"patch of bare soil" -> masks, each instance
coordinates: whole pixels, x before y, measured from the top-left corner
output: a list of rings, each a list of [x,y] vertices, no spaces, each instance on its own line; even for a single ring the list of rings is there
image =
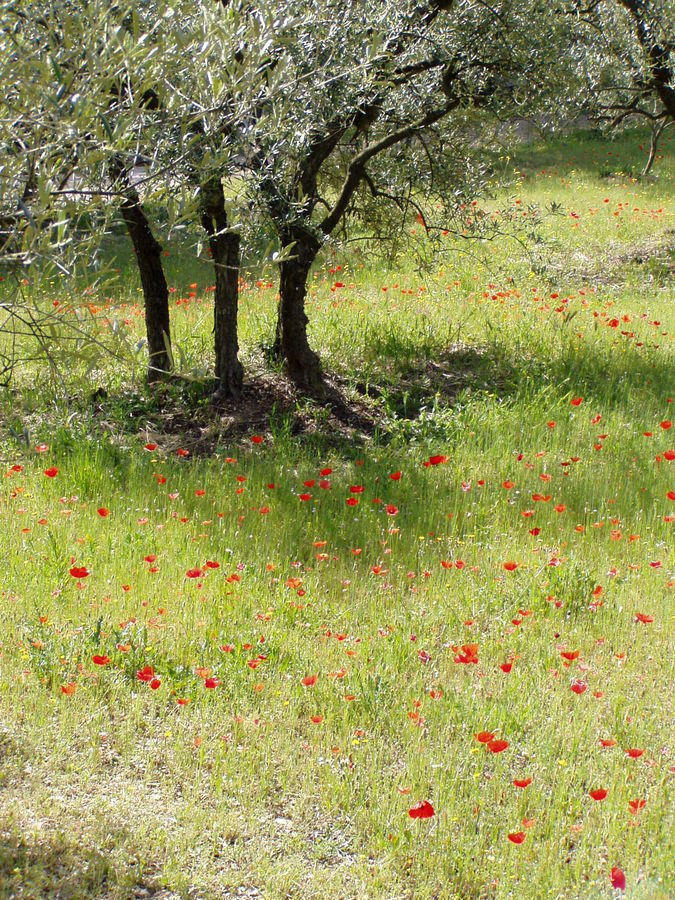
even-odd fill
[[[301,392],[282,374],[271,372],[260,372],[248,374],[239,400],[217,404],[205,403],[189,409],[169,393],[163,397],[158,411],[146,417],[139,431],[142,440],[157,442],[166,453],[182,448],[194,455],[207,455],[213,453],[219,444],[237,442],[255,435],[266,437],[277,431],[299,439],[319,436],[336,444],[347,442],[363,444],[372,438],[378,423],[371,403],[349,391],[345,380],[334,374],[326,374],[325,388],[321,395],[312,396]]]

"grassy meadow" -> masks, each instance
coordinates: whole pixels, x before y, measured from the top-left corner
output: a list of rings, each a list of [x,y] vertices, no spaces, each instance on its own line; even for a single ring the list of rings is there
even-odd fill
[[[449,236],[434,266],[422,266],[424,233],[412,226],[408,252],[384,264],[363,247],[328,255],[314,273],[308,305],[311,338],[329,372],[330,404],[300,397],[264,358],[275,327],[275,270],[246,273],[241,295],[241,356],[248,380],[240,409],[211,410],[205,379],[211,352],[210,267],[174,245],[167,249],[176,360],[185,377],[152,393],[142,383],[143,358],[132,350],[83,374],[74,360],[67,379],[25,364],[0,396],[0,574],[0,898],[519,898],[668,898],[674,889],[673,598],[675,594],[675,142],[664,139],[652,175],[638,181],[648,139],[639,131],[608,140],[589,132],[525,146],[494,160],[495,176],[510,182],[480,205],[537,219],[529,239],[473,243]],[[139,286],[120,237],[119,284],[104,297],[55,283],[45,299],[131,347],[144,335]]]

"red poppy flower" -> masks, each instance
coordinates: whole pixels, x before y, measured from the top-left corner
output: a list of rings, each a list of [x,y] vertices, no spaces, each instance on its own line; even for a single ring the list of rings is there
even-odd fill
[[[474,737],[479,743],[483,743],[487,744],[494,739],[495,735],[494,733],[487,731],[482,731],[482,732],[475,734]]]
[[[45,470],[44,471],[44,475],[49,478],[54,478],[58,473],[58,468],[54,467],[51,467]]]
[[[571,690],[575,693],[580,695],[584,693],[587,689],[587,685],[584,681],[576,680],[571,683]]]
[[[598,802],[602,801],[607,797],[608,791],[605,789],[594,789],[589,791],[589,795],[594,801]]]
[[[106,507],[102,507],[97,509],[97,511],[99,515],[103,518],[105,518],[109,516],[109,509],[105,508]]]
[[[209,676],[204,679],[204,687],[208,689],[213,689],[219,686],[221,682],[219,678],[215,676]]]
[[[520,564],[514,561],[508,561],[503,564],[504,570],[511,572],[515,571],[519,566]]]
[[[529,786],[532,782],[532,777],[522,779],[514,779],[513,784],[518,788],[524,789]]]
[[[635,748],[631,748],[625,750],[626,755],[632,759],[636,759],[642,756],[645,751],[641,749]]]
[[[501,739],[494,739],[489,741],[486,745],[487,749],[492,753],[497,754],[502,752],[509,747],[509,743],[505,740]]]
[[[615,739],[600,739],[599,744],[604,748],[610,748],[616,746],[617,742]]]
[[[142,669],[137,671],[136,675],[137,679],[142,682],[149,683],[153,680],[154,676],[154,670],[151,666],[147,665]]]
[[[433,466],[437,466],[444,463],[448,461],[449,457],[442,455],[432,455],[424,464],[425,467]]]
[[[649,615],[641,613],[637,613],[635,617],[635,621],[645,624],[653,623],[654,621],[653,617]]]
[[[575,407],[579,407],[583,401],[583,397],[574,397],[570,402],[571,405]]]
[[[301,682],[303,686],[307,687],[314,686],[318,679],[318,675],[311,675],[303,678]]]
[[[299,500],[305,502],[311,500],[311,494],[309,493],[303,493],[299,495]]]
[[[525,840],[526,836],[525,832],[520,831],[516,833],[509,833],[507,836],[508,840],[514,844],[518,845],[522,844]]]
[[[202,577],[203,573],[202,568],[195,568],[189,569],[186,573],[186,577],[192,579],[196,579]]]
[[[155,677],[150,682],[150,687],[153,691],[158,689],[161,685],[161,683],[160,679]]]
[[[618,867],[614,867],[611,869],[610,878],[612,889],[624,891],[626,887],[626,879],[622,870]]]
[[[253,435],[251,438],[251,442],[254,444],[258,445],[263,443],[264,439],[262,436],[257,435]]]
[[[435,815],[435,811],[432,805],[427,801],[420,801],[407,811],[411,819],[427,819],[431,818]]]
[[[461,652],[458,652],[453,658],[455,663],[462,664],[478,664],[478,644],[471,644],[469,645],[462,645]]]
[[[92,658],[92,662],[96,665],[100,666],[104,666],[110,663],[110,657],[103,655],[93,655]]]
[[[390,474],[389,476],[390,480],[397,481],[399,481],[401,477],[401,471],[397,471],[395,472]]]
[[[628,802],[630,813],[634,815],[638,813],[645,806],[647,801],[643,799],[635,799]]]
[[[149,442],[144,445],[144,447],[147,451],[152,452],[157,449],[158,445],[153,442]]]
[[[324,720],[324,716],[322,715],[314,715],[310,716],[310,721],[315,724],[321,724]]]
[[[84,566],[79,567],[74,565],[69,571],[71,576],[76,579],[82,579],[88,577],[90,574],[89,570]]]
[[[78,685],[74,682],[70,682],[60,686],[61,692],[66,695],[72,695],[75,691]]]

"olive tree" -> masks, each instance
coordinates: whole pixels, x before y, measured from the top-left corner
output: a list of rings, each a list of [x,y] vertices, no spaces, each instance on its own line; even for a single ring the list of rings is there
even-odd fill
[[[675,122],[675,2],[671,0],[568,0],[561,12],[575,22],[578,69],[587,86],[583,98],[589,111],[602,123],[614,128],[636,120],[650,123],[651,144],[643,175],[649,172],[655,157],[658,141],[663,131]]]
[[[91,259],[114,214],[125,222],[137,261],[144,296],[149,356],[148,374],[151,381],[170,368],[171,359],[168,290],[162,266],[161,247],[155,237],[131,173],[143,150],[143,117],[154,102],[152,93],[136,85],[132,72],[139,71],[146,51],[134,37],[129,3],[126,8],[99,2],[75,3],[63,0],[47,5],[30,2],[2,3],[1,56],[7,88],[0,100],[0,133],[7,163],[0,176],[0,203],[14,261],[24,266],[45,259],[73,275],[79,261]],[[86,220],[97,224],[86,234],[76,226]]]
[[[0,174],[0,204],[7,237],[5,261],[11,244],[13,260],[23,266],[48,260],[74,275],[77,262],[89,259],[115,218],[122,218],[131,240],[143,290],[149,355],[148,380],[153,380],[172,369],[168,290],[162,264],[162,248],[153,231],[151,211],[161,205],[169,210],[171,228],[179,223],[201,223],[208,235],[215,271],[216,374],[226,393],[236,393],[242,381],[236,341],[236,289],[238,266],[238,234],[228,230],[222,184],[230,169],[229,133],[249,116],[248,105],[255,92],[259,32],[247,39],[243,32],[251,28],[251,17],[244,9],[221,3],[190,4],[184,0],[149,0],[143,3],[57,0],[50,4],[4,2],[0,35],[5,81],[13,86],[0,101],[0,136],[8,158]],[[85,234],[73,227],[87,216],[97,227]]]
[[[523,0],[502,0],[491,4],[470,0],[409,0],[405,2],[347,2],[343,0],[280,3],[273,48],[279,62],[273,78],[283,78],[290,88],[286,94],[273,96],[246,136],[256,164],[252,179],[257,201],[274,224],[281,247],[278,348],[292,379],[307,388],[321,387],[321,362],[308,342],[305,303],[308,274],[317,254],[351,210],[360,189],[382,202],[396,202],[400,195],[387,189],[385,173],[406,168],[413,157],[418,171],[408,173],[428,184],[429,199],[452,206],[461,192],[461,171],[442,157],[461,137],[467,157],[480,157],[481,146],[475,130],[476,112],[514,115],[560,93],[560,82],[552,83],[551,74],[568,27],[545,4]],[[426,152],[411,157],[411,147],[424,145]],[[336,170],[342,174],[336,185]]]

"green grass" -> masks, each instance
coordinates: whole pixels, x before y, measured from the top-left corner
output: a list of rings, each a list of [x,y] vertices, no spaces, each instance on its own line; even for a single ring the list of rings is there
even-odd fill
[[[265,368],[260,348],[273,334],[276,288],[272,270],[251,276],[242,290],[241,344],[249,379],[243,416],[211,412],[199,372],[209,368],[208,271],[176,249],[167,259],[174,293],[173,325],[188,380],[150,395],[130,367],[101,362],[85,381],[75,364],[70,379],[56,383],[28,367],[2,398],[5,477],[0,492],[0,526],[3,536],[0,632],[0,897],[161,897],[610,898],[612,866],[625,871],[627,898],[667,898],[675,876],[672,852],[674,504],[675,451],[675,413],[672,140],[646,181],[606,173],[640,170],[642,134],[629,133],[614,142],[583,134],[521,149],[501,166],[524,174],[518,187],[497,194],[485,208],[539,207],[541,243],[470,245],[451,239],[437,269],[419,273],[409,256],[390,269],[352,251],[318,265],[309,303],[311,336],[350,415],[301,399]],[[117,317],[133,342],[143,334],[135,281],[123,264],[119,291],[91,320]],[[495,755],[474,737],[486,729],[509,743]],[[431,802],[436,815],[415,821],[407,813],[419,800]],[[136,675],[148,665],[161,683],[155,690]],[[462,646],[477,644],[477,663],[461,662]],[[630,800],[647,801],[633,815]]]

